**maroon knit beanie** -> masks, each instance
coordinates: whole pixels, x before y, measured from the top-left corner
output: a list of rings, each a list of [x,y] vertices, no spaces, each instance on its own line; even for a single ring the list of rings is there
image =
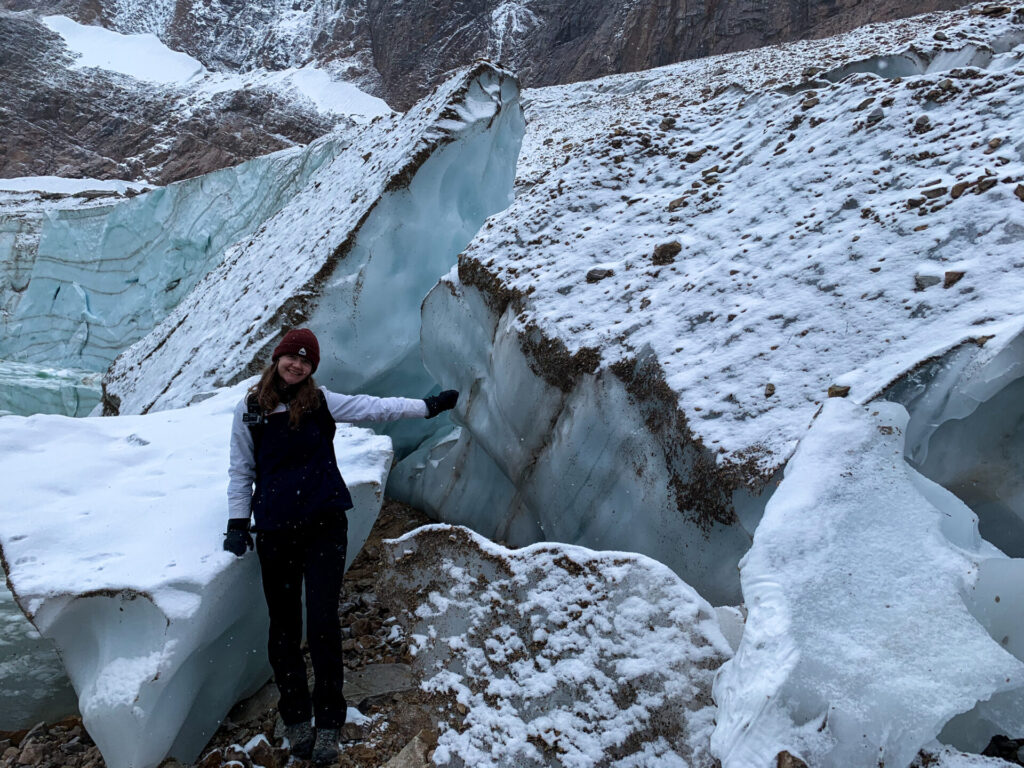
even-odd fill
[[[288,354],[305,357],[312,365],[312,374],[316,371],[320,360],[319,345],[316,337],[311,330],[303,329],[291,329],[273,351],[272,359],[275,363],[281,356]]]

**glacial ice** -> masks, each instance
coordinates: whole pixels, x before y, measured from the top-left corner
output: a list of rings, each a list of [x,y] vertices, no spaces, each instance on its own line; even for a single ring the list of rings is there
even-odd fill
[[[419,306],[426,294],[489,215],[510,204],[515,164],[524,127],[517,82],[511,75],[484,62],[459,72],[405,115],[377,120],[331,163],[326,163],[302,190],[252,238],[231,249],[223,265],[211,272],[155,331],[116,360],[104,381],[107,412],[144,412],[187,403],[195,393],[234,381],[257,370],[279,337],[282,326],[311,325],[322,341],[318,381],[338,391],[425,396],[436,386],[419,360]],[[392,433],[402,445],[422,439],[424,425],[405,425],[416,434]]]
[[[227,437],[234,408],[249,381],[188,407],[144,416],[75,419],[49,415],[0,417],[0,446],[8,498],[18,502],[0,507],[0,558],[19,607],[47,640],[54,642],[77,694],[78,709],[110,768],[150,768],[169,754],[184,762],[192,762],[234,702],[263,684],[270,675],[265,649],[267,619],[254,555],[238,559],[220,549],[226,516]],[[377,515],[392,455],[389,439],[357,427],[339,426],[335,449],[356,506],[350,513],[348,563],[357,554]],[[9,678],[24,685],[25,676]]]
[[[287,149],[237,166],[153,190],[114,204],[90,202],[88,190],[51,203],[46,195],[8,195],[0,201],[0,359],[53,367],[103,372],[120,352],[151,331],[222,257],[227,246],[249,235],[284,205],[320,166],[330,161],[346,143],[343,135],[330,135],[302,149]]]
[[[916,472],[904,459],[904,439],[909,416],[898,403],[876,402],[863,406],[835,397],[828,400],[786,468],[785,477],[771,499],[740,570],[749,615],[738,652],[719,672],[714,692],[719,711],[711,748],[726,768],[768,765],[784,749],[817,768],[907,767],[923,745],[935,738],[949,719],[991,697],[1008,696],[1015,702],[1024,688],[1024,665],[1019,656],[1020,605],[1014,602],[1014,615],[990,615],[992,591],[1007,594],[995,571],[1019,566],[977,535],[975,515],[952,494]],[[1012,639],[1000,643],[1002,631]]]
[[[483,767],[518,766],[710,768],[715,762],[708,749],[715,709],[709,694],[714,671],[732,654],[711,606],[663,565],[641,555],[621,552],[597,552],[570,545],[541,544],[510,551],[463,528],[439,525],[426,527],[387,543],[380,594],[414,640],[414,669],[424,690],[447,703],[433,760],[438,765]]]

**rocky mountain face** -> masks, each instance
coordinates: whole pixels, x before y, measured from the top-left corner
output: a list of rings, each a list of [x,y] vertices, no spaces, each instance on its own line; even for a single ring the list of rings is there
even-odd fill
[[[199,95],[171,86],[144,82],[100,69],[72,69],[73,58],[58,36],[30,13],[0,11],[0,94],[0,177],[51,175],[130,179],[144,177],[160,184],[199,175],[295,144],[304,144],[328,131],[335,121],[271,89],[251,88]]]
[[[454,69],[484,55],[519,73],[524,86],[545,86],[646,69],[688,59],[810,37],[830,35],[868,23],[961,6],[964,0],[791,0],[772,4],[754,0],[671,0],[640,4],[627,0],[468,0],[457,2],[406,3],[401,0],[275,0],[253,4],[239,0],[88,0],[0,0],[0,7],[9,11],[67,15],[82,23],[100,25],[126,34],[151,32],[173,49],[190,54],[214,72],[278,71],[312,64],[381,98],[398,110],[406,110]],[[161,183],[194,176],[323,134],[332,123],[306,106],[265,88],[250,88],[202,98],[94,70],[72,70],[58,38],[28,13],[4,13],[0,20],[4,43],[0,81],[0,176],[43,174],[149,179]]]

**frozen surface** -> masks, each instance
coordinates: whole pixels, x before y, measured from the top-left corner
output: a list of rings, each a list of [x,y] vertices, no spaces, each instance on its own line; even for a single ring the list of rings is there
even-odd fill
[[[816,768],[906,767],[952,717],[993,696],[1010,697],[1010,707],[1019,707],[1024,671],[1020,658],[1021,601],[1013,582],[995,577],[996,570],[1019,567],[978,536],[976,517],[957,497],[915,472],[903,459],[907,412],[898,404],[878,402],[865,407],[837,398],[828,401],[786,468],[785,478],[772,497],[742,566],[743,593],[749,613],[739,650],[715,680],[715,698],[720,708],[712,747],[725,768],[769,765],[785,749]]]
[[[426,396],[435,385],[419,360],[419,308],[425,294],[448,269],[485,218],[510,202],[513,173],[523,129],[517,82],[508,73],[483,63],[457,74],[404,116],[380,119],[365,129],[333,162],[325,164],[301,191],[251,238],[229,251],[222,265],[208,275],[155,331],[117,359],[105,379],[109,409],[132,414],[184,404],[197,392],[237,380],[261,367],[286,326],[309,324],[322,340],[318,381],[337,391],[412,396]]]
[[[0,413],[6,412],[18,415],[30,415],[36,413],[60,414],[70,416],[86,416],[99,404],[101,395],[100,380],[101,376],[98,372],[67,369],[53,369],[33,364],[0,360]]]
[[[87,727],[111,768],[146,768],[157,765],[168,753],[191,763],[233,703],[266,681],[266,613],[254,554],[238,559],[221,549],[225,521],[228,438],[233,410],[247,382],[185,409],[144,416],[75,419],[44,415],[0,418],[0,454],[9,495],[19,503],[0,506],[0,553],[18,604],[42,634],[56,644],[78,696],[78,705]],[[359,428],[339,426],[335,448],[356,507],[349,514],[349,560],[357,554],[377,514],[392,454],[389,439]]]
[[[441,724],[434,764],[452,766],[564,766],[572,768],[595,766],[697,768],[716,764],[708,749],[715,713],[709,690],[714,671],[731,653],[711,606],[664,566],[645,557],[621,552],[596,552],[575,546],[544,544],[510,551],[462,528],[432,525],[388,543],[381,594],[415,641],[415,669],[424,690],[452,704]]]
[[[55,176],[30,176],[26,177],[6,178],[0,180],[0,191],[27,192],[40,192],[72,195],[78,193],[97,190],[123,193],[129,190],[136,191],[142,191],[150,187],[143,182],[135,182],[119,180],[108,180],[81,178],[67,178]]]
[[[291,198],[323,164],[329,162],[347,142],[343,134],[332,134],[304,148],[284,150],[228,169],[156,189],[128,200],[106,197],[96,199],[22,194],[0,199],[0,306],[0,359],[103,372],[120,352],[153,329],[210,269],[219,264],[227,247],[252,233]],[[27,187],[54,188],[50,181],[37,185],[26,182]]]

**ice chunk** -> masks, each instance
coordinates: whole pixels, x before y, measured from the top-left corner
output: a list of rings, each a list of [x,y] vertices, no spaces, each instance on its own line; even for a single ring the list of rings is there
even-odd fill
[[[494,544],[464,528],[440,525],[423,528],[387,544],[381,594],[415,640],[415,668],[424,690],[449,702],[433,761],[450,766],[634,766],[708,767],[716,764],[708,749],[715,714],[709,695],[713,672],[731,653],[711,606],[663,565],[643,556],[618,552],[596,552],[572,545],[542,544],[513,551]]]
[[[419,350],[419,308],[425,294],[449,268],[488,215],[510,204],[516,158],[524,129],[517,82],[510,74],[483,62],[461,71],[405,115],[378,119],[330,164],[324,165],[302,192],[250,239],[231,251],[223,265],[206,277],[164,323],[115,362],[105,380],[107,412],[136,413],[187,403],[195,392],[237,380],[262,365],[286,325],[308,324],[322,341],[318,380],[338,391],[424,396],[436,385],[421,366]]]
[[[979,700],[1024,688],[1024,665],[989,635],[1001,623],[976,621],[976,598],[964,599],[972,590],[987,593],[986,563],[1000,554],[976,535],[974,514],[950,493],[917,474],[902,458],[908,415],[900,405],[882,402],[863,407],[835,397],[828,401],[787,467],[785,477],[767,507],[741,571],[748,616],[738,654],[722,669],[714,687],[720,715],[711,746],[725,768],[768,764],[784,749],[816,767],[906,766],[955,714],[971,709]]]
[[[101,397],[100,372],[50,368],[36,364],[0,360],[0,410],[19,415],[30,415],[36,413],[47,413],[71,416],[85,416],[99,403]]]
[[[248,382],[184,409],[143,416],[74,419],[44,415],[0,418],[0,448],[9,503],[0,507],[0,552],[17,603],[42,634],[56,644],[75,690],[85,724],[111,768],[149,768],[169,754],[191,763],[233,703],[262,684],[269,675],[265,649],[267,620],[255,555],[237,559],[220,548],[225,524],[228,438],[233,411]],[[355,557],[377,515],[392,454],[389,439],[355,427],[339,426],[335,448],[356,506],[350,513],[348,562]]]

